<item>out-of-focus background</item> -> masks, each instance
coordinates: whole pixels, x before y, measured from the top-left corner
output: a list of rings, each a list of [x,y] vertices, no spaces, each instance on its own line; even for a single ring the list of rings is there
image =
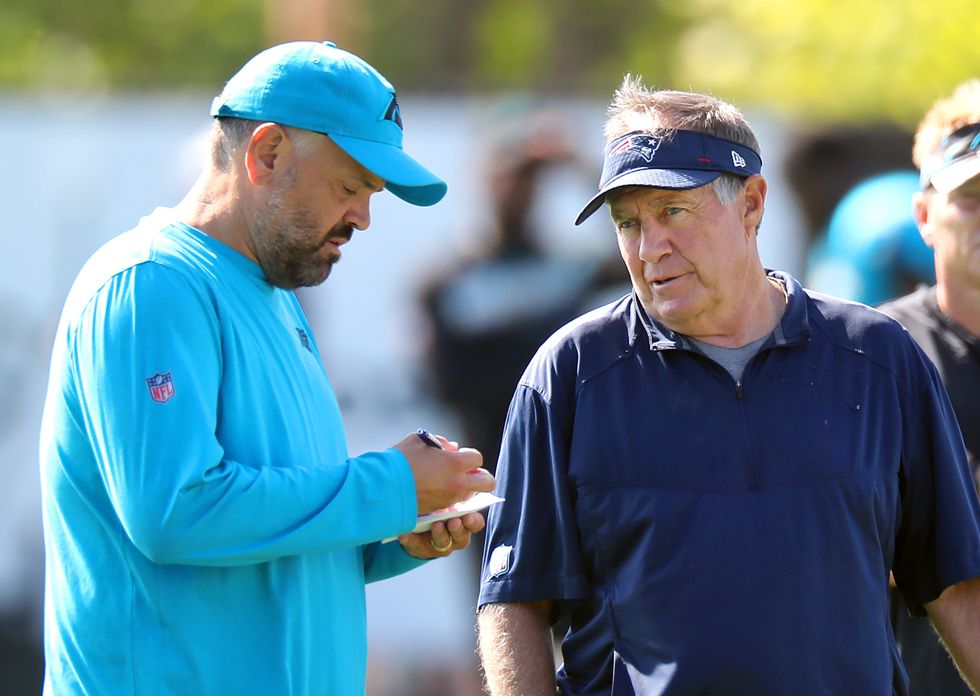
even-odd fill
[[[244,61],[267,45],[294,39],[332,40],[375,64],[398,88],[408,150],[449,182],[449,196],[434,209],[413,208],[384,193],[374,203],[372,229],[358,234],[326,284],[301,293],[343,408],[352,452],[383,448],[421,425],[485,449],[491,467],[508,394],[538,340],[572,316],[627,291],[612,231],[602,214],[576,229],[571,222],[595,185],[599,170],[605,105],[625,73],[639,74],[651,86],[708,91],[742,107],[759,132],[770,193],[760,240],[765,265],[790,271],[815,288],[874,304],[930,279],[931,261],[911,222],[909,197],[916,185],[909,155],[913,126],[931,103],[962,80],[980,73],[975,3],[970,0],[878,0],[769,2],[765,0],[560,0],[538,4],[517,0],[113,0],[5,0],[0,7],[0,126],[5,164],[0,170],[5,268],[0,277],[0,695],[39,694],[42,665],[40,650],[43,561],[37,468],[37,438],[51,342],[63,298],[86,256],[158,205],[174,205],[193,181],[204,159],[210,100]],[[480,694],[474,630],[477,554],[474,550],[369,588],[370,695],[467,696]]]

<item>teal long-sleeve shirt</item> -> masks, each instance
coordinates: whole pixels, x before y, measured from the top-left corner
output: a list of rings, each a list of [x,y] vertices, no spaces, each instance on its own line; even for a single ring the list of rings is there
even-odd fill
[[[340,412],[313,336],[294,294],[267,284],[259,266],[228,247],[159,210],[99,250],[82,269],[65,304],[54,347],[40,443],[46,570],[45,630],[46,694],[344,696],[364,693],[366,661],[365,585],[420,565],[395,543],[382,545],[377,540],[412,530],[417,512],[413,478],[405,457],[393,449],[350,457]]]

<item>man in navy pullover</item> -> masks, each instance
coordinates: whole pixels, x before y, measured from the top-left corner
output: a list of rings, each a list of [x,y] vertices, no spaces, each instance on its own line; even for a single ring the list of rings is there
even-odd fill
[[[520,380],[510,408],[498,464],[498,487],[507,500],[490,513],[479,602],[480,646],[491,694],[500,696],[568,695],[829,694],[904,695],[907,681],[890,629],[888,578],[892,572],[912,613],[928,614],[969,682],[980,685],[980,515],[960,432],[934,366],[897,323],[867,307],[808,292],[787,274],[763,269],[756,240],[767,193],[757,139],[739,110],[712,97],[684,92],[650,91],[628,77],[610,106],[604,167],[597,194],[579,215],[578,223],[607,203],[634,292],[569,324],[544,343]],[[561,618],[570,626],[561,643],[564,662],[555,674],[549,627]]]

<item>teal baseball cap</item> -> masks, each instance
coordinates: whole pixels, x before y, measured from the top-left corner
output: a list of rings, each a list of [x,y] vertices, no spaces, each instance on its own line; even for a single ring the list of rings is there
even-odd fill
[[[226,84],[221,93],[212,101],[211,114],[214,118],[230,117],[271,122],[325,134],[362,166],[385,181],[385,188],[406,202],[420,206],[430,206],[441,200],[447,191],[447,184],[404,152],[402,119],[396,93],[390,82],[367,62],[329,42],[296,41],[268,48],[249,60]]]

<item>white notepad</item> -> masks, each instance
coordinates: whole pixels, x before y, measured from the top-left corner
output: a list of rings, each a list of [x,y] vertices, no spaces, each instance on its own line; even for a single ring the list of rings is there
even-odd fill
[[[505,499],[491,493],[481,492],[464,501],[457,503],[449,508],[419,516],[415,527],[411,532],[418,533],[428,531],[436,521],[444,521],[462,516],[471,512],[478,512],[488,508],[493,505],[501,502]],[[387,543],[396,539],[398,537],[389,537],[381,543]]]

